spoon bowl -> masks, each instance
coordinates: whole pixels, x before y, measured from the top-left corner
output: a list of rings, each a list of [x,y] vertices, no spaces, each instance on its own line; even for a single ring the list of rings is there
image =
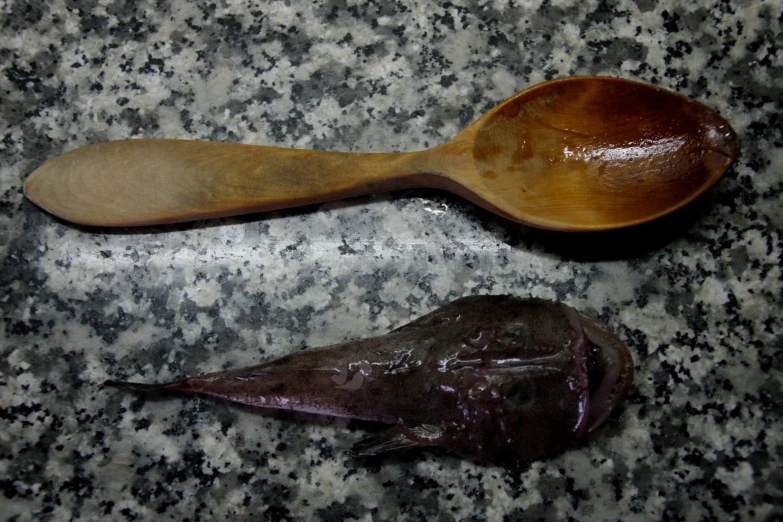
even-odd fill
[[[433,187],[452,191],[495,213],[530,226],[567,231],[605,230],[643,223],[682,207],[713,185],[734,162],[738,149],[737,138],[727,122],[708,107],[669,91],[633,81],[601,77],[577,77],[546,82],[511,96],[442,146],[418,152],[369,154],[303,150],[201,141],[152,139],[105,142],[76,149],[50,160],[30,175],[25,183],[25,194],[40,207],[68,221],[92,226],[133,226],[176,222],[285,208],[370,193],[414,187]]]
[[[737,153],[736,137],[728,124],[712,110],[690,99],[644,84],[611,78],[575,78],[549,82],[524,91],[507,100],[476,123],[468,132],[473,132],[474,190],[516,220],[541,227],[563,230],[607,229],[642,223],[668,213],[688,203],[715,183],[734,161]]]

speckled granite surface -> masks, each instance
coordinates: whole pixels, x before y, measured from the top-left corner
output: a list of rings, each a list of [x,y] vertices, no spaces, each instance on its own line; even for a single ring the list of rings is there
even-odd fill
[[[764,520],[783,516],[781,253],[783,246],[783,182],[781,2],[639,1],[533,2],[453,1],[440,7],[403,2],[119,2],[115,1],[51,2],[11,0],[0,5],[0,281],[0,482],[2,519],[343,520]],[[133,137],[193,138],[354,151],[413,150],[441,143],[502,99],[538,81],[575,74],[615,75],[655,83],[700,100],[727,117],[742,140],[742,156],[726,178],[698,202],[671,217],[633,230],[589,235],[545,233],[507,222],[447,193],[413,191],[268,214],[148,229],[95,231],[61,223],[22,198],[22,180],[46,159],[92,142]],[[288,413],[257,411],[203,398],[145,398],[99,387],[106,378],[160,380],[253,363],[298,349],[383,333],[457,297],[479,292],[558,298],[605,321],[629,343],[637,363],[636,383],[625,406],[581,449],[518,468],[482,467],[439,452],[421,452],[365,461],[350,461],[342,452],[372,427],[354,422]]]

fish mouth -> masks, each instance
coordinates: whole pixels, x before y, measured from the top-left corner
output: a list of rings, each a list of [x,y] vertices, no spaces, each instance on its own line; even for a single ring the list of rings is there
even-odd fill
[[[627,393],[633,380],[634,364],[630,351],[620,339],[601,324],[586,316],[579,314],[587,344],[587,359],[589,386],[589,400],[587,426],[587,433],[591,432],[603,424]]]

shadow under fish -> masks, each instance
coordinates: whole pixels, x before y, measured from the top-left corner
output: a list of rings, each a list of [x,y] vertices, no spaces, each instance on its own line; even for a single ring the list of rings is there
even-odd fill
[[[602,424],[625,396],[633,379],[634,363],[628,348],[606,327],[564,304],[538,299],[522,299],[509,296],[478,296],[461,298],[383,336],[298,352],[257,366],[213,373],[162,384],[107,381],[106,385],[144,392],[165,390],[201,393],[258,407],[286,409],[381,422],[392,425],[389,429],[357,443],[349,452],[352,456],[368,456],[401,448],[438,446],[479,462],[504,463],[541,458],[570,448]]]

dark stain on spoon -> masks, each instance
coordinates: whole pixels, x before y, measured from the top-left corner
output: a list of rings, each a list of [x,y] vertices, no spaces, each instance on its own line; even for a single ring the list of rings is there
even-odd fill
[[[208,374],[162,384],[144,384],[110,381],[105,384],[137,391],[174,391],[202,393],[249,405],[342,416],[390,424],[387,430],[357,443],[349,453],[354,456],[367,456],[402,448],[438,446],[479,462],[508,463],[545,457],[572,447],[605,422],[626,394],[633,378],[633,360],[626,346],[604,326],[563,304],[537,299],[521,299],[509,296],[478,296],[458,299],[384,336],[302,351],[253,367]]]

